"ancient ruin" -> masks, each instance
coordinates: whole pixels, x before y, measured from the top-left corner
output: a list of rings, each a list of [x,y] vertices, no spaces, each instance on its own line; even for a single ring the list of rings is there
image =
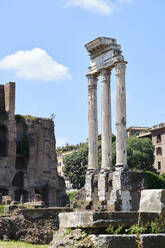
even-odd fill
[[[116,159],[116,167],[127,169],[126,139],[126,104],[125,81],[125,71],[127,63],[122,55],[121,48],[115,39],[107,38],[102,38],[98,38],[85,45],[86,48],[90,56],[91,62],[87,76],[88,80],[88,143],[89,147],[88,164],[88,170],[86,180],[87,201],[91,201],[92,178],[98,169],[98,134],[97,111],[97,86],[98,76],[101,76],[101,123],[102,145],[102,163],[98,181],[98,192],[100,201],[106,201],[105,188],[105,180],[107,173],[112,172],[112,143],[111,114],[111,88],[110,81],[111,71],[114,67],[116,71],[116,147],[117,152]]]
[[[65,183],[62,177],[59,176],[57,172],[57,162],[55,148],[54,124],[51,119],[39,118],[28,116],[15,115],[15,83],[10,82],[4,85],[0,85],[0,192],[3,196],[8,195],[12,200],[25,202],[35,200],[37,194],[41,195],[41,199],[45,204],[47,206],[65,205]]]
[[[105,205],[112,210],[121,210],[126,211],[133,210],[133,205],[129,203],[133,201],[134,194],[133,191],[139,191],[139,184],[142,180],[142,176],[138,173],[135,190],[132,190],[131,183],[133,175],[128,172],[127,160],[126,141],[127,136],[126,127],[126,93],[125,80],[126,62],[123,57],[120,45],[118,45],[116,39],[101,37],[86,44],[85,46],[90,56],[90,64],[87,76],[88,80],[88,143],[89,147],[88,160],[88,167],[85,186],[86,192],[86,201],[91,205],[96,198],[96,193],[93,192],[97,190],[97,198],[102,206]],[[115,172],[112,173],[112,141],[111,118],[111,73],[112,69],[115,69],[116,75],[116,163]],[[101,123],[102,145],[102,162],[100,171],[98,171],[98,131],[97,108],[97,86],[98,76],[101,76]]]
[[[89,53],[91,61],[87,76],[88,80],[88,162],[88,167],[86,175],[85,191],[86,195],[86,203],[85,208],[80,211],[59,214],[59,229],[55,234],[52,248],[69,247],[109,248],[108,247],[114,248],[118,247],[123,248],[131,247],[132,248],[142,248],[155,247],[164,248],[165,236],[163,228],[160,232],[154,232],[151,226],[163,222],[164,224],[165,194],[165,190],[145,190],[147,187],[145,178],[142,172],[135,172],[129,171],[127,164],[126,139],[126,105],[125,76],[126,62],[123,57],[120,47],[115,39],[102,37],[94,40],[85,45]],[[110,75],[113,68],[116,70],[116,167],[112,169],[112,146],[111,141],[112,137],[111,126],[111,111],[110,88]],[[102,145],[102,162],[100,172],[98,166],[98,133],[97,110],[97,86],[98,76],[102,76],[101,87],[101,123]],[[138,228],[145,228],[147,225],[150,229],[140,232]],[[135,231],[132,232],[133,227]],[[131,233],[127,230],[131,230]]]

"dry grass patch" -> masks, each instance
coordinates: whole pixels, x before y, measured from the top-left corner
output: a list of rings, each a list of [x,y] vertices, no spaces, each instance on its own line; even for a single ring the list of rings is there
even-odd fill
[[[30,244],[22,242],[10,241],[11,242],[5,241],[0,241],[0,248],[48,248],[48,245],[38,245]]]

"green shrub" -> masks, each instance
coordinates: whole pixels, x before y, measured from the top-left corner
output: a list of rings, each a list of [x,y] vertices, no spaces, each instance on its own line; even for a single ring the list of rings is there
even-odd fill
[[[165,173],[164,173],[160,176],[164,178],[162,179],[165,179]]]
[[[150,189],[165,189],[165,178],[162,176],[157,175],[157,174],[150,171],[145,171],[144,174],[145,172],[145,176],[147,183],[147,188]]]
[[[4,213],[4,205],[0,205],[0,213]]]
[[[151,233],[154,234],[158,234],[162,232],[162,230],[161,223],[155,222],[151,222],[150,226],[151,228]]]
[[[64,236],[69,235],[71,232],[71,228],[66,228],[65,231]]]
[[[69,198],[70,203],[71,203],[72,205],[75,200],[76,192],[67,192],[67,194]]]
[[[110,226],[106,228],[106,232],[109,234],[120,234],[125,232],[125,230],[123,226],[113,227],[115,226],[110,225]]]
[[[139,226],[139,224],[134,224],[136,225],[132,225],[129,229],[126,229],[126,233],[131,234],[140,234],[148,232],[147,231],[147,227],[143,226]]]

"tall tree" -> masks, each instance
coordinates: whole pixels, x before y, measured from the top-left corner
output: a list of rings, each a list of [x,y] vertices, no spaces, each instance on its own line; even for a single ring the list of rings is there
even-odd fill
[[[127,153],[128,165],[130,169],[134,169],[143,170],[153,171],[154,170],[153,166],[154,158],[154,147],[152,144],[151,140],[148,138],[140,139],[134,136],[133,136],[127,139]],[[72,183],[73,187],[78,189],[84,186],[85,180],[85,176],[87,168],[88,160],[88,145],[87,143],[82,145],[79,149],[71,154],[64,157],[64,169],[63,169],[65,177]],[[112,148],[112,160],[113,168],[115,167],[116,159],[116,146],[115,139],[113,139]],[[98,156],[99,162],[98,160],[99,168],[101,165],[101,140],[99,140],[98,143]]]

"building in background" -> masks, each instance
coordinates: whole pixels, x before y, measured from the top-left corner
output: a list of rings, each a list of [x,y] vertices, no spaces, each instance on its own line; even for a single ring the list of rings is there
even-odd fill
[[[70,154],[74,152],[76,149],[74,149],[70,151],[64,151],[60,150],[56,152],[57,156],[57,162],[58,160],[57,166],[58,174],[63,177],[65,178],[66,190],[69,191],[73,189],[72,186],[72,185],[69,180],[66,179],[63,172],[64,164],[63,160],[65,156]]]
[[[128,137],[135,135],[139,138],[150,138],[152,141],[153,146],[154,144],[155,149],[154,154],[155,158],[154,163],[154,168],[161,174],[165,172],[165,123],[160,123],[160,124],[152,126],[151,128],[146,127],[131,127],[127,129],[128,135]]]
[[[136,135],[136,136],[143,132],[143,133],[148,132],[148,130],[151,128],[147,127],[141,127],[137,126],[134,126],[127,128],[127,133],[128,137],[133,136],[131,135]]]

